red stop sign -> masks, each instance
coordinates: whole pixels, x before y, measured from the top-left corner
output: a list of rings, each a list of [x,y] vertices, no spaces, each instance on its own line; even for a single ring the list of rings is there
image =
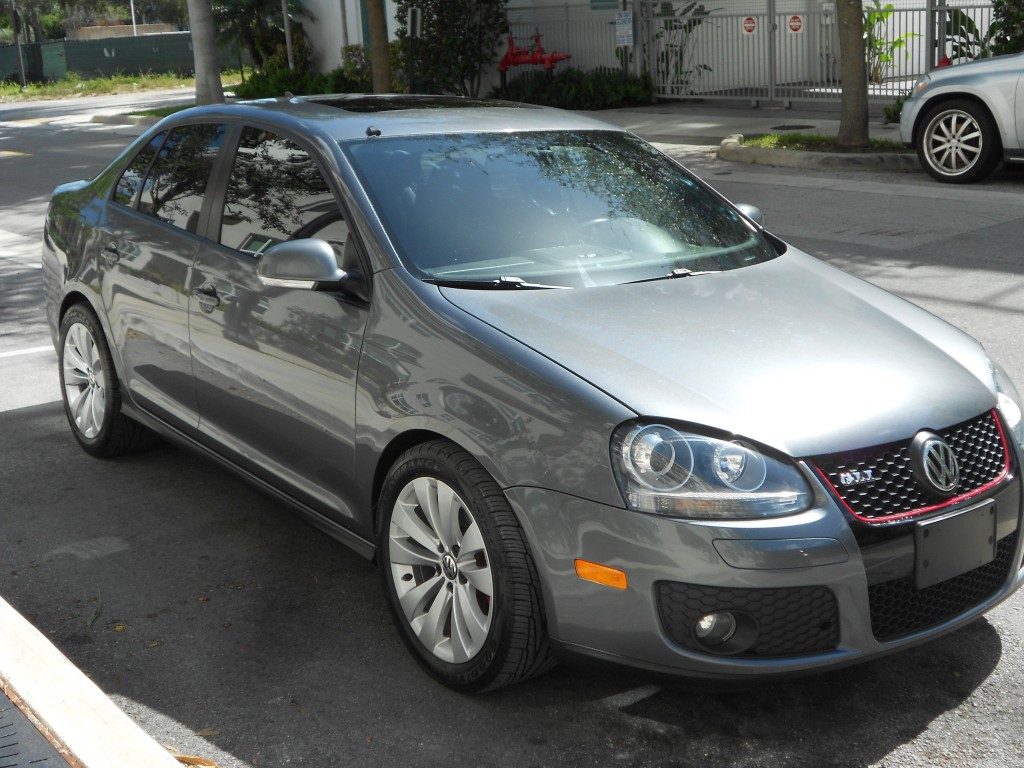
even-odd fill
[[[797,15],[792,15],[789,20],[789,27],[792,32],[799,32],[802,27],[802,18]]]
[[[754,32],[756,26],[756,22],[754,18],[749,16],[743,19],[743,29],[745,33],[750,33]]]

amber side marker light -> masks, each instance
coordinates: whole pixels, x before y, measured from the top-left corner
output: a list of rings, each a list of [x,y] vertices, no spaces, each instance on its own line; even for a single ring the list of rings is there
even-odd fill
[[[628,586],[626,574],[622,571],[606,566],[576,558],[575,563],[576,573],[579,578],[597,583],[617,589],[625,590]]]

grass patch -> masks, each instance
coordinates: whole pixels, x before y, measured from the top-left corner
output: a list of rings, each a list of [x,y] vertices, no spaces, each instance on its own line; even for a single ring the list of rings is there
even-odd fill
[[[773,149],[785,149],[803,151],[814,151],[847,153],[882,152],[896,152],[907,151],[906,147],[900,142],[886,139],[870,139],[869,147],[859,148],[849,148],[836,146],[836,137],[804,133],[792,133],[770,134],[764,136],[744,139],[744,146]]]
[[[75,73],[69,72],[60,80],[47,83],[30,83],[23,90],[19,84],[8,82],[0,82],[0,102],[8,102],[67,98],[75,96],[131,93],[150,90],[195,87],[195,77],[184,77],[169,73],[147,73],[135,75],[116,75],[98,78],[84,78]],[[236,71],[222,73],[222,81],[225,88],[230,88],[240,82],[240,73]]]

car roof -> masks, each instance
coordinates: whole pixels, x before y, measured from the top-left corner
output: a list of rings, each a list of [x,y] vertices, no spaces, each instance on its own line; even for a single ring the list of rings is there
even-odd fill
[[[623,131],[619,127],[588,117],[553,108],[504,101],[475,99],[453,96],[429,96],[394,94],[334,94],[310,96],[293,96],[192,108],[175,114],[174,121],[187,121],[225,119],[245,119],[261,122],[270,122],[302,132],[315,132],[337,141],[363,139],[373,136],[402,136],[438,134],[554,130],[602,130]]]

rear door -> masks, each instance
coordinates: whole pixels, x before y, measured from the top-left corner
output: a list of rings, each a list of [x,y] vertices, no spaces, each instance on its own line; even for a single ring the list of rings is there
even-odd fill
[[[197,425],[196,401],[192,379],[188,318],[190,272],[201,238],[197,235],[212,168],[227,133],[226,126],[215,123],[181,126],[159,134],[143,147],[120,177],[108,206],[101,237],[101,299],[111,327],[112,347],[120,353],[124,383],[134,402],[176,427],[188,431]]]
[[[314,155],[294,140],[260,128],[246,126],[242,133],[218,211],[213,216],[209,237],[199,248],[190,283],[191,347],[200,420],[200,440],[315,509],[343,522],[352,515],[344,498],[352,484],[356,371],[368,307],[365,302],[337,293],[263,286],[255,271],[261,252],[289,238],[318,237],[333,245],[338,259],[353,246],[347,221]]]

